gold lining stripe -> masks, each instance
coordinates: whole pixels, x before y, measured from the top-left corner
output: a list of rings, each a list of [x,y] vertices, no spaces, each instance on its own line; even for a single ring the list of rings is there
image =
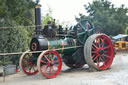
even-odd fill
[[[62,48],[61,53],[63,53],[64,49],[64,43],[62,39]]]
[[[36,5],[35,8],[40,8],[42,6],[40,5]]]
[[[48,40],[48,50],[50,50],[50,44]]]

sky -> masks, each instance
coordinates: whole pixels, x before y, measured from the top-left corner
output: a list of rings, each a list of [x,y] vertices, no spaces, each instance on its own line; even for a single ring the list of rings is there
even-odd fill
[[[78,18],[79,14],[80,13],[81,13],[85,15],[87,15],[86,11],[84,7],[84,5],[87,5],[88,3],[92,3],[93,0],[40,0],[40,4],[42,5],[41,9],[42,15],[45,15],[47,12],[49,7],[50,8],[52,9],[52,17],[59,21],[61,25],[64,21],[64,25],[65,24],[71,25],[76,24],[75,17],[76,15]],[[115,4],[116,7],[118,7],[122,4],[124,4],[127,8],[128,6],[128,0],[108,0],[110,1],[114,4]]]

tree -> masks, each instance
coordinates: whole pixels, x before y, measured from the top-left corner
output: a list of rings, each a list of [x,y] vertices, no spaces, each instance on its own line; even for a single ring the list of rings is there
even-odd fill
[[[49,20],[50,21],[53,23],[54,20],[52,16],[52,9],[50,8],[49,7],[48,11],[45,16],[42,16],[42,22],[43,26],[47,24]]]
[[[28,43],[30,39],[30,34],[32,34],[32,31],[30,31],[36,28],[29,29],[31,28],[28,29],[27,27],[22,27],[24,26],[33,25],[34,23],[33,13],[32,9],[34,8],[34,2],[31,0],[0,0],[0,45],[1,43],[0,48],[0,53],[13,52],[19,52],[24,51],[28,49]],[[5,56],[8,57],[6,62],[8,62],[13,63],[18,62],[18,58],[20,58],[16,55],[12,55],[14,56],[12,57]],[[4,58],[0,57],[0,64],[2,64],[3,59]],[[10,59],[14,61],[15,62],[11,62]],[[8,27],[6,28],[1,28],[3,27]]]
[[[105,33],[109,35],[116,35],[120,33],[124,33],[124,29],[126,28],[126,25],[128,21],[128,18],[127,13],[128,9],[126,8],[122,5],[121,7],[117,8],[110,2],[107,0],[96,0],[91,3],[93,4],[89,3],[88,5],[84,5],[85,9],[86,9],[88,14],[90,15],[86,16],[82,14],[80,14],[80,18],[76,18],[77,22],[78,21],[82,19],[88,19],[92,21],[92,24],[93,22],[95,26],[99,26],[99,25],[103,28]]]

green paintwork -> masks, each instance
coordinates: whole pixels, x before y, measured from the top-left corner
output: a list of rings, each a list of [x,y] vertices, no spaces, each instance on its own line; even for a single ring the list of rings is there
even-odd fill
[[[59,39],[54,40],[50,40],[48,41],[49,43],[49,49],[51,49],[55,50],[60,53],[63,54],[69,54],[74,53],[76,48],[75,49],[76,43],[76,39],[70,38],[63,38],[65,39],[61,39],[57,40]],[[69,43],[68,40],[71,40],[72,42],[72,44]],[[67,47],[75,47],[73,48],[69,48]],[[68,48],[68,49],[64,49],[67,48]]]
[[[77,25],[76,32],[77,36],[77,40],[82,44],[84,45],[85,42],[90,35],[94,34],[94,30],[93,32],[94,28],[94,27],[92,23],[88,20],[81,20]]]

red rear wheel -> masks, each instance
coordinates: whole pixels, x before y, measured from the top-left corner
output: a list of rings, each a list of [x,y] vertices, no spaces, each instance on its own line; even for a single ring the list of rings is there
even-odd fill
[[[32,53],[28,53],[28,51],[24,53],[23,54],[20,59],[20,64],[19,62],[21,70],[26,74],[29,75],[33,75],[38,73],[37,66],[37,65],[31,62],[30,58],[32,57]]]
[[[98,70],[104,70],[108,68],[109,68],[113,61],[114,53],[114,49],[112,45],[111,40],[104,34],[95,34],[91,36],[87,39],[87,40],[84,46],[84,52],[86,53],[84,53],[86,61],[88,65],[93,67]]]
[[[60,72],[62,65],[61,59],[59,55],[56,51],[51,51],[53,50],[49,51],[44,51],[39,57],[37,63],[38,70],[39,70],[41,74],[47,78],[53,78],[57,76]]]

